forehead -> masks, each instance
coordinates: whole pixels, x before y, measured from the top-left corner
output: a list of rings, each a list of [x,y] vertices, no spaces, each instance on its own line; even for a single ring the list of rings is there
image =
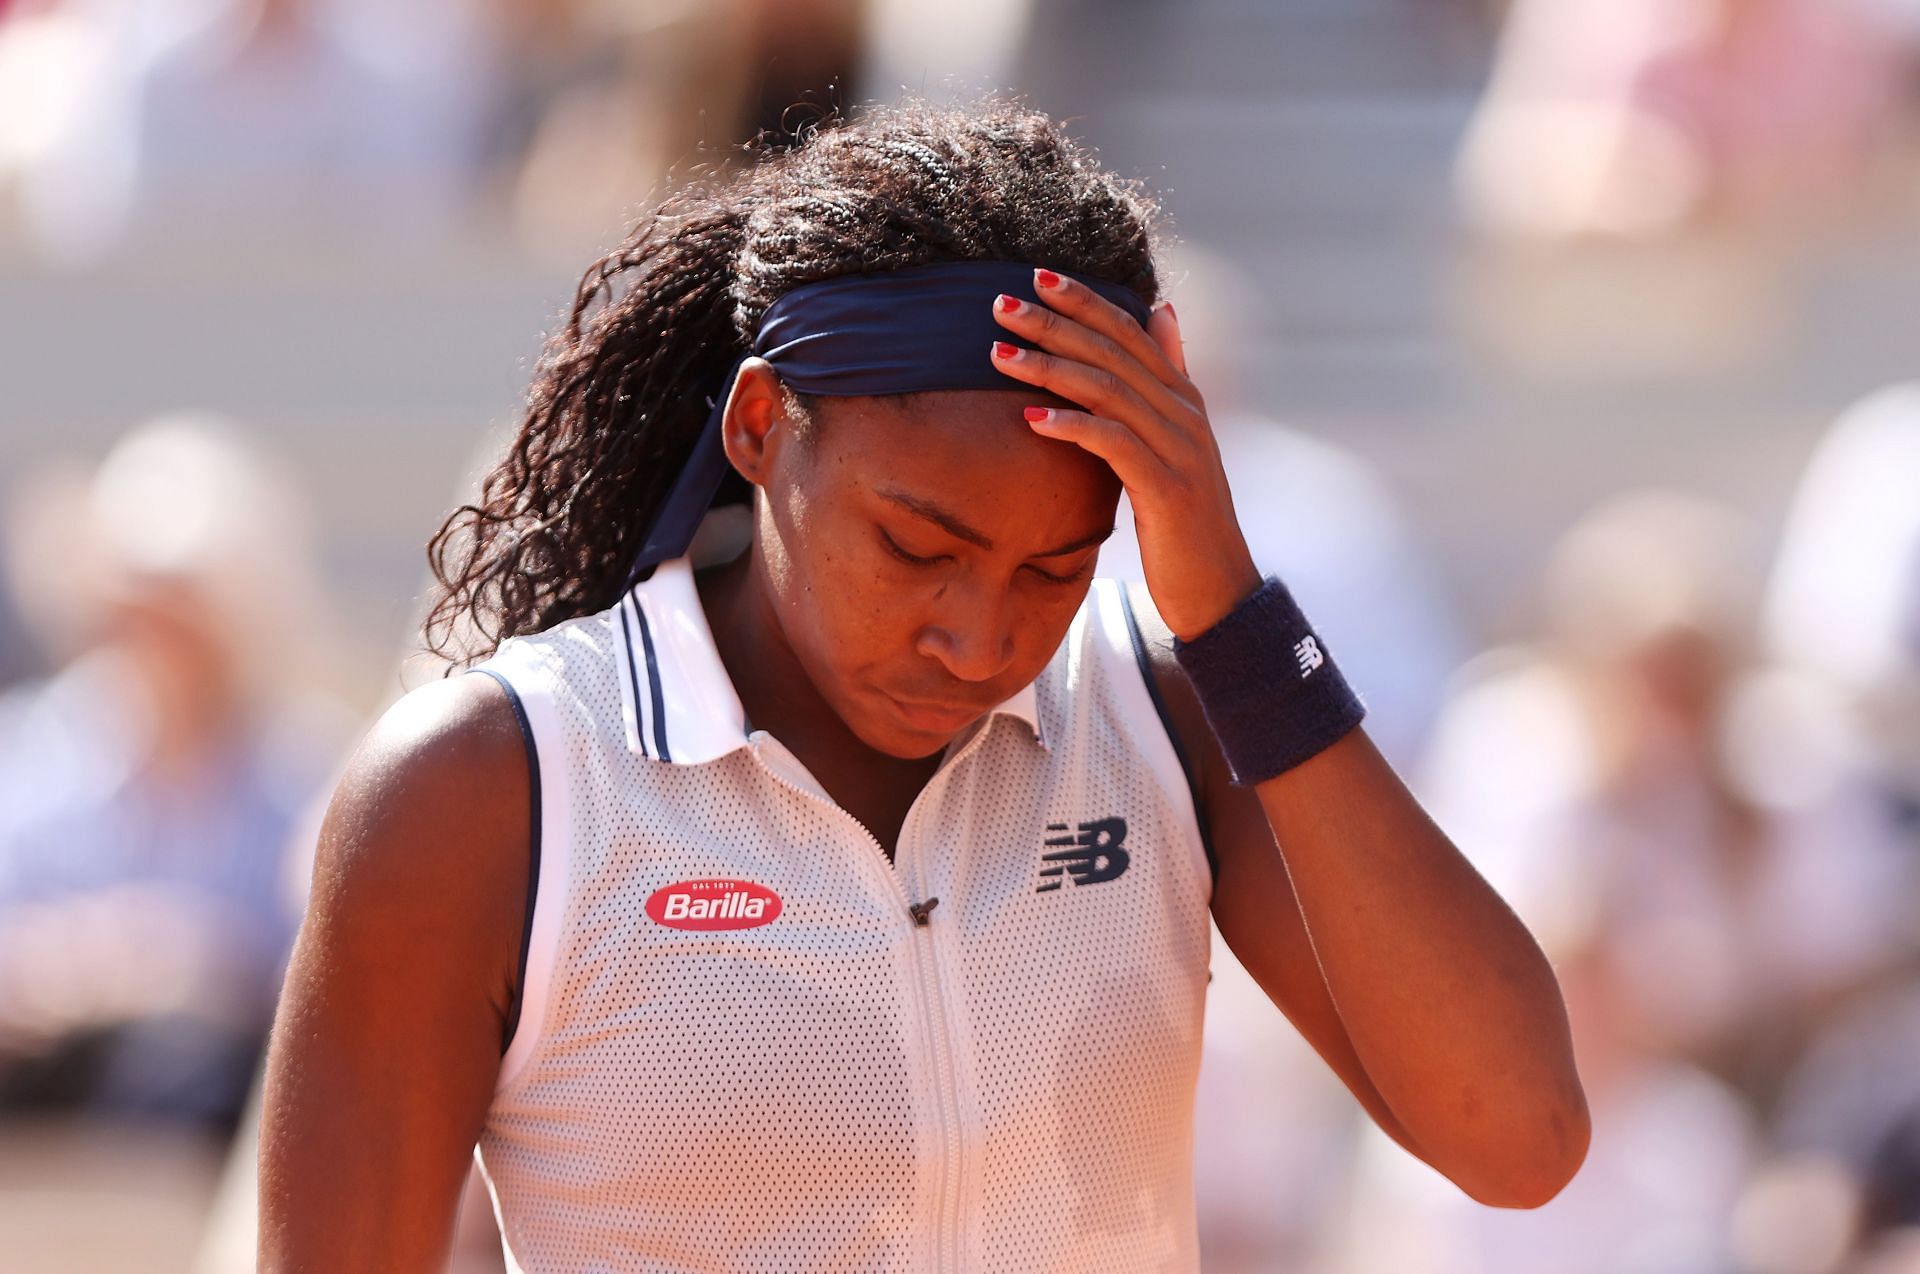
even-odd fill
[[[1025,421],[1022,409],[1033,404],[1072,408],[1078,405],[1038,387],[1007,390],[952,390],[819,400],[821,458],[834,465],[839,477],[866,485],[907,486],[917,495],[950,500],[949,507],[1019,506],[1024,502],[1093,504],[1117,498],[1119,483],[1106,463],[1075,445],[1036,434]]]

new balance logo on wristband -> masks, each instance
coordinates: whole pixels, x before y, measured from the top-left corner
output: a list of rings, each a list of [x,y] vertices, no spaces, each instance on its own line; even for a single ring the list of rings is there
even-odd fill
[[[1300,667],[1303,679],[1325,664],[1325,656],[1318,646],[1314,636],[1307,636],[1294,645],[1294,653]]]
[[[1035,892],[1058,890],[1069,875],[1076,885],[1088,885],[1112,880],[1126,871],[1131,855],[1120,845],[1127,833],[1126,822],[1118,817],[1079,823],[1076,830],[1065,824],[1048,824],[1047,831],[1071,834],[1047,838],[1044,845],[1069,847],[1042,855],[1041,882]]]

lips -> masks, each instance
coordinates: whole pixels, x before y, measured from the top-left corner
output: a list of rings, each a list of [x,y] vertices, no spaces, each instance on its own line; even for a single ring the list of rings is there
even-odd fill
[[[961,728],[989,711],[991,705],[983,706],[960,704],[944,701],[926,701],[905,699],[886,692],[882,692],[894,706],[897,714],[912,727],[929,731],[952,731]]]

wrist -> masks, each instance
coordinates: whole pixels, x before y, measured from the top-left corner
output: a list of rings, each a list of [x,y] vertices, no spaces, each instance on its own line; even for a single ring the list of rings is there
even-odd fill
[[[1263,585],[1264,579],[1249,555],[1244,560],[1222,574],[1218,582],[1207,590],[1206,598],[1182,609],[1177,615],[1161,610],[1162,619],[1178,641],[1191,642],[1216,626],[1254,595]]]
[[[1365,704],[1345,680],[1319,635],[1314,631],[1283,582],[1270,575],[1211,626],[1189,638],[1176,634],[1174,652],[1221,747],[1235,785],[1255,785],[1303,762],[1348,734],[1365,717]]]

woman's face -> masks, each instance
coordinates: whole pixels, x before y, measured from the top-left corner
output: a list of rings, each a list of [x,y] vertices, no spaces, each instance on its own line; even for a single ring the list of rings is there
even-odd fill
[[[1035,435],[1021,416],[1026,405],[1074,406],[1044,390],[964,390],[820,400],[811,429],[767,439],[755,533],[778,621],[796,657],[821,695],[860,739],[888,756],[923,757],[939,751],[963,728],[1033,680],[1053,655],[1090,584],[1101,543],[1111,534],[1120,483],[1106,463],[1070,444]]]

